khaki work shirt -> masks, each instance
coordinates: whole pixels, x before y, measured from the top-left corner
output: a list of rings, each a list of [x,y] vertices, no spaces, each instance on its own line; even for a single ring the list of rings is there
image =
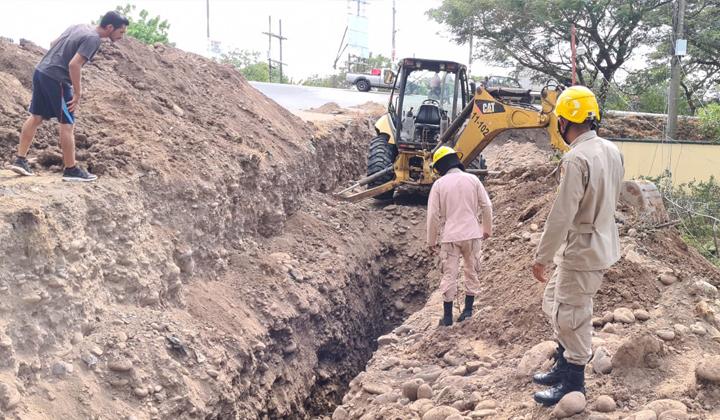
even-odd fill
[[[618,230],[615,221],[615,212],[624,175],[623,158],[618,148],[611,142],[597,136],[596,131],[590,131],[581,135],[572,143],[570,151],[563,156],[560,166],[560,183],[557,196],[547,219],[542,237],[537,249],[535,261],[547,265],[552,262],[566,269],[580,271],[606,270],[620,258]]]
[[[429,246],[435,246],[438,242],[443,243],[457,242],[474,239],[481,239],[484,233],[491,235],[492,231],[492,207],[490,199],[480,180],[475,176],[453,168],[433,184],[428,201],[427,222],[427,241]]]

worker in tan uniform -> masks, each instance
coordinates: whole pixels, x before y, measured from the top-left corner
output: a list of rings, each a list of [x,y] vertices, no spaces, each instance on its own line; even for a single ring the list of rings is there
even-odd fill
[[[492,211],[490,199],[483,185],[477,177],[465,172],[458,153],[450,147],[442,146],[433,155],[433,170],[442,176],[433,184],[428,201],[427,228],[427,241],[431,249],[437,250],[439,244],[442,275],[440,286],[443,297],[443,316],[439,322],[440,326],[449,326],[453,324],[452,314],[453,302],[457,293],[457,280],[459,272],[459,257],[463,256],[465,284],[465,306],[457,321],[459,322],[471,317],[475,294],[479,293],[480,285],[477,272],[480,266],[482,240],[487,239],[492,234]]]
[[[558,342],[554,366],[549,372],[536,374],[533,379],[535,383],[553,386],[547,390],[535,393],[534,397],[537,402],[547,406],[555,404],[567,393],[577,391],[584,392],[584,368],[592,356],[591,338],[592,328],[593,298],[600,287],[605,273],[620,257],[618,230],[615,221],[615,213],[624,172],[622,155],[614,144],[596,135],[600,120],[599,107],[594,94],[587,87],[573,86],[559,94],[554,111],[558,119],[559,131],[571,150],[563,156],[560,166],[560,183],[556,199],[545,223],[544,233],[538,246],[532,271],[538,282],[546,283],[546,267],[554,261],[556,268],[545,289],[542,308],[549,318]]]

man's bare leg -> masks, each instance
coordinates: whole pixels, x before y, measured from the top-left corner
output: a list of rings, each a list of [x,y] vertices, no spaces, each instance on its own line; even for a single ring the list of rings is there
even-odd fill
[[[70,124],[59,124],[60,142],[64,166],[66,168],[71,168],[76,165],[75,154],[74,129],[74,125]]]
[[[22,130],[20,136],[20,142],[18,148],[18,157],[26,157],[35,135],[38,127],[42,124],[43,120],[42,116],[34,115],[30,115],[22,126]]]

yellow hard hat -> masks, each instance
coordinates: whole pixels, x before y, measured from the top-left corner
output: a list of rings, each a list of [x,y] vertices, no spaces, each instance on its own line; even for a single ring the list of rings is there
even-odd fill
[[[452,148],[447,146],[442,146],[436,150],[433,155],[433,159],[432,162],[434,166],[440,159],[450,154],[454,154],[458,155],[458,158],[462,158],[462,154],[457,152]]]
[[[600,121],[600,114],[598,102],[593,92],[585,86],[571,86],[563,91],[558,97],[556,103],[554,111],[556,116],[565,118],[567,120],[574,123],[582,123],[588,120],[594,120],[599,123]]]

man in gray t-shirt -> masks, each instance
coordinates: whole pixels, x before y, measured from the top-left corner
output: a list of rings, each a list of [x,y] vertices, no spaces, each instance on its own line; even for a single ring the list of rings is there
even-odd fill
[[[50,49],[36,67],[33,76],[33,93],[29,111],[31,115],[22,126],[17,156],[10,169],[21,175],[34,175],[26,158],[37,129],[45,119],[57,118],[59,123],[60,143],[62,151],[64,167],[63,180],[87,182],[98,178],[76,165],[75,156],[74,129],[75,118],[74,112],[78,107],[82,96],[81,77],[81,70],[85,63],[93,59],[100,46],[102,38],[108,38],[113,42],[122,38],[129,24],[128,20],[117,12],[112,11],[105,14],[97,27],[86,25],[75,25],[70,27],[58,38],[52,42]]]

